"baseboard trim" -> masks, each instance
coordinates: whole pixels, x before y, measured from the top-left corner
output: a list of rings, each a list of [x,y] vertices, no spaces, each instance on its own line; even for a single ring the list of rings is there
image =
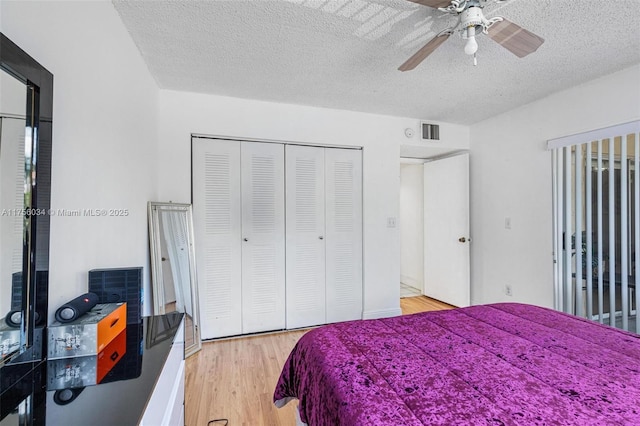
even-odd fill
[[[363,311],[363,319],[371,319],[384,318],[398,316],[402,315],[402,312],[400,308],[396,308],[394,309],[377,310],[367,311]]]

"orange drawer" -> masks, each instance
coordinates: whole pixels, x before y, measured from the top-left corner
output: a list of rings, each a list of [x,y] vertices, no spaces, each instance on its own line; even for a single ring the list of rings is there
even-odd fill
[[[99,322],[97,326],[98,346],[98,352],[102,351],[115,337],[120,335],[126,328],[126,308],[127,306],[125,302]]]
[[[126,352],[126,328],[110,342],[103,351],[98,354],[97,365],[96,383],[100,383],[106,375],[120,360]]]

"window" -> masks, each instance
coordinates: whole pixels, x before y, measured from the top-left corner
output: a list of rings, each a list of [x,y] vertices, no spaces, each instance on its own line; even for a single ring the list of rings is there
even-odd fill
[[[640,180],[638,174],[640,170],[640,121],[549,141],[548,146],[553,152],[554,243],[554,276],[556,309],[635,332],[640,331],[640,319],[636,313],[640,300],[637,288],[640,278],[637,268],[640,263],[640,251],[635,250],[640,244],[640,195]]]

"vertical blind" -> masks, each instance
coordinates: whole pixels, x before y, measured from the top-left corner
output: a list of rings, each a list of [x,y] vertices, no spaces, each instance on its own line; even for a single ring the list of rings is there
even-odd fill
[[[638,287],[640,278],[640,120],[620,125],[548,141],[548,149],[552,150],[553,186],[554,279],[556,309],[640,334],[640,318],[637,314],[640,298]]]

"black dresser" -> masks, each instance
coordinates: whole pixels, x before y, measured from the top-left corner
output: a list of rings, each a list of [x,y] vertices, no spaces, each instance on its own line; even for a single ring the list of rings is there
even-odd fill
[[[0,421],[0,426],[19,425],[51,425],[80,426],[92,425],[99,426],[153,424],[166,413],[172,416],[172,425],[184,418],[184,382],[184,332],[180,333],[183,314],[178,313],[143,318],[140,324],[127,324],[126,342],[121,343],[126,350],[106,373],[102,372],[98,385],[83,386],[82,378],[87,383],[91,383],[90,377],[95,377],[95,366],[88,361],[79,362],[77,358],[66,360],[50,360],[32,364],[30,371],[25,367],[22,376],[10,390],[0,396],[0,408],[3,417]],[[168,393],[174,393],[174,403],[178,407],[173,413],[164,398]],[[162,376],[171,375],[168,380],[169,386],[157,386]]]

